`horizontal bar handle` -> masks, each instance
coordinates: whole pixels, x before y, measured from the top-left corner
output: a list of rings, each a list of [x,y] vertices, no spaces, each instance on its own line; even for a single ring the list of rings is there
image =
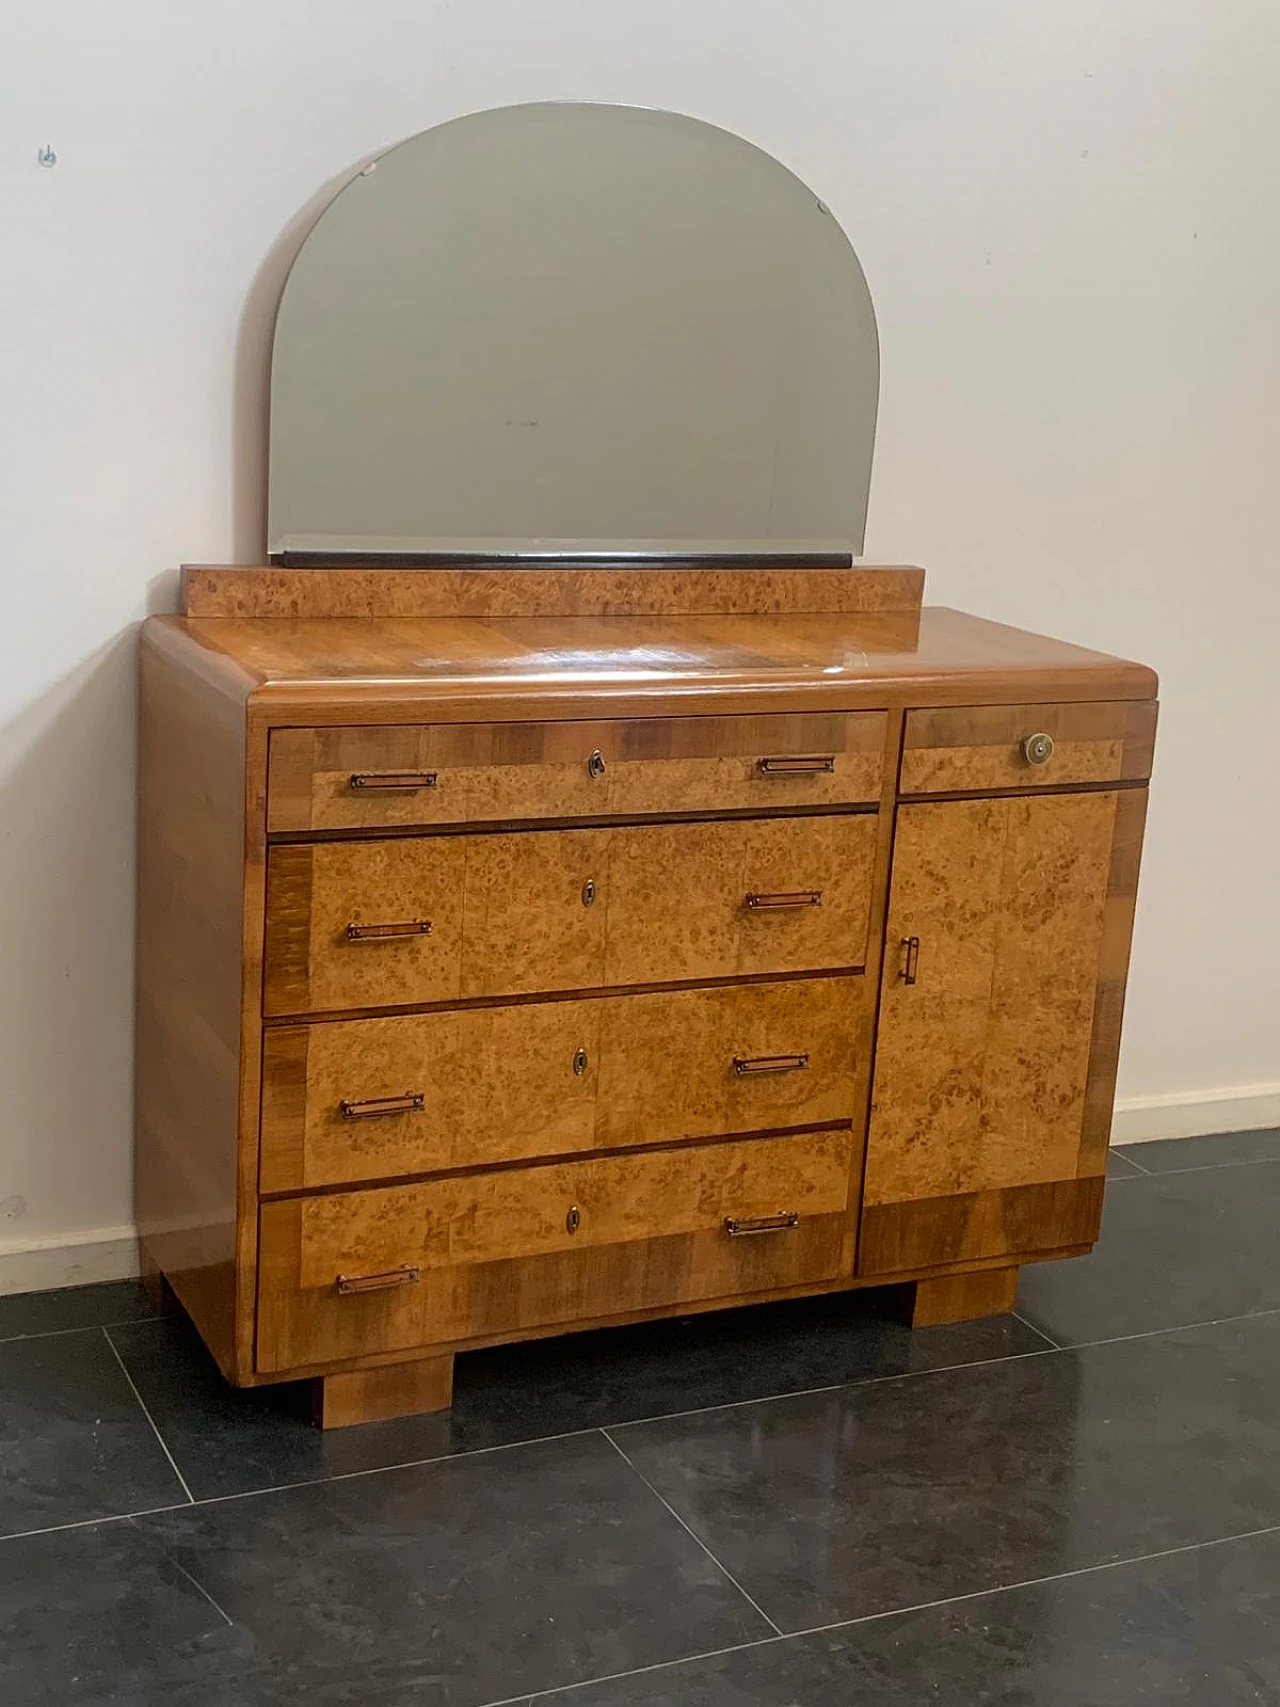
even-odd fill
[[[784,1073],[808,1069],[810,1061],[809,1053],[792,1054],[751,1058],[734,1057],[733,1064],[735,1073],[741,1076],[754,1076]]]
[[[384,1272],[361,1276],[350,1276],[339,1274],[336,1278],[336,1289],[341,1296],[396,1288],[419,1282],[421,1269],[415,1265],[406,1265],[399,1268]]]
[[[732,1237],[755,1236],[797,1229],[801,1219],[797,1212],[780,1212],[774,1215],[754,1217],[726,1217],[724,1223],[725,1232]]]
[[[432,933],[432,922],[427,919],[379,924],[365,924],[349,923],[346,929],[346,936],[349,942],[379,941],[427,935]]]
[[[751,910],[776,910],[792,908],[813,907],[821,905],[823,892],[818,889],[792,892],[762,893],[754,892],[745,895],[745,906]]]
[[[438,787],[438,773],[434,771],[403,771],[399,772],[385,772],[351,773],[349,780],[349,788],[354,791],[400,792],[413,792]]]
[[[343,1119],[360,1119],[422,1111],[425,1106],[425,1093],[405,1093],[398,1096],[386,1096],[361,1100],[343,1099],[339,1106]]]
[[[757,763],[759,771],[765,775],[788,775],[833,774],[835,769],[835,755],[781,755],[760,758]]]

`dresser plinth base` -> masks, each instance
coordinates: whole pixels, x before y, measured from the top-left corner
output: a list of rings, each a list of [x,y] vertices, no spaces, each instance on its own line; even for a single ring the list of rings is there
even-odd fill
[[[958,1274],[917,1281],[908,1289],[907,1306],[908,1319],[912,1328],[946,1324],[1007,1314],[1013,1309],[1019,1272],[1017,1264],[995,1269]]]
[[[452,1401],[453,1359],[452,1353],[424,1359],[319,1377],[313,1384],[314,1421],[325,1430],[449,1409]]]

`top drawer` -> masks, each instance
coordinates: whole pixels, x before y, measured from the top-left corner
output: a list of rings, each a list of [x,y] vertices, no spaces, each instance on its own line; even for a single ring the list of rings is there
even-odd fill
[[[912,711],[907,714],[899,786],[900,795],[977,792],[1146,779],[1150,774],[1157,708],[1153,700],[951,708]]]
[[[655,718],[625,721],[429,725],[273,730],[270,740],[267,828],[272,833],[606,815],[868,803],[879,799],[886,728],[885,712]]]

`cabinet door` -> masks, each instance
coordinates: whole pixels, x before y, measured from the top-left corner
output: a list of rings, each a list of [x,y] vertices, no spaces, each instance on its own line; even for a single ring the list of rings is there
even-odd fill
[[[1096,1237],[1145,797],[1145,790],[905,804],[897,815],[865,1187],[859,1272],[884,1273],[1025,1251],[1068,1248]]]

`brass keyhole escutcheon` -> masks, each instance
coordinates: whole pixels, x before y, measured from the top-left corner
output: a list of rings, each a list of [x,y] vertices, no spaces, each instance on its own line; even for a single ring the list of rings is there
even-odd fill
[[[606,771],[606,761],[600,749],[594,749],[589,757],[587,767],[590,777],[597,779],[603,777]]]
[[[587,878],[582,887],[581,894],[582,906],[587,907],[592,906],[596,898],[596,886],[594,878]]]
[[[585,1074],[588,1068],[589,1062],[588,1054],[585,1048],[580,1047],[575,1053],[573,1060],[573,1071],[576,1076],[581,1076]]]
[[[1033,765],[1043,765],[1052,757],[1055,747],[1054,739],[1047,733],[1039,732],[1027,736],[1022,743],[1022,754],[1027,763]]]
[[[566,1229],[571,1235],[577,1233],[581,1224],[581,1215],[577,1204],[570,1206],[566,1216]]]

